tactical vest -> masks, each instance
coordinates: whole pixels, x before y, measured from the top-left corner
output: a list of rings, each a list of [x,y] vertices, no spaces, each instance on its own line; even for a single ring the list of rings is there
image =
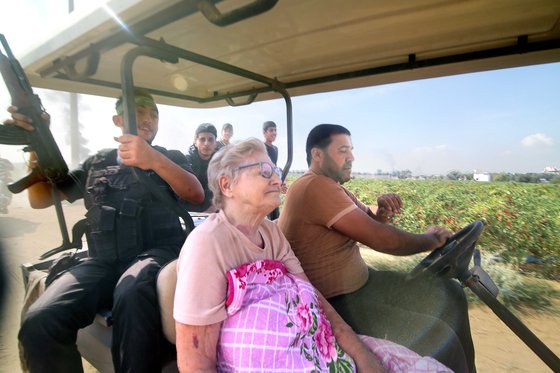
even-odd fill
[[[89,256],[102,258],[127,263],[146,250],[165,247],[178,253],[186,237],[185,233],[176,214],[163,204],[152,196],[147,187],[138,181],[134,175],[131,167],[116,164],[116,149],[98,152],[93,158],[87,177],[84,197],[85,205],[88,210],[86,214],[88,224],[87,235]],[[147,171],[149,177],[156,185],[174,196],[172,191],[165,181],[152,171]],[[165,154],[165,148],[155,147],[159,151]]]

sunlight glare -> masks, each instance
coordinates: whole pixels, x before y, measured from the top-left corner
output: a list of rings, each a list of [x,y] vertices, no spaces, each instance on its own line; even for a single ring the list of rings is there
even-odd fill
[[[118,16],[114,11],[110,8],[109,7],[105,1],[101,6],[101,8],[105,10],[124,30],[130,33],[130,31],[128,27]]]

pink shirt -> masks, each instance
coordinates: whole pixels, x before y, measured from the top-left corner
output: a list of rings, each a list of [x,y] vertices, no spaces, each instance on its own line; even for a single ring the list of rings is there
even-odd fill
[[[269,259],[281,261],[290,273],[296,274],[304,272],[288,242],[275,223],[265,219],[258,229],[264,241],[264,248],[259,247],[251,242],[248,238],[229,222],[222,210],[221,211],[209,216],[206,221],[196,228],[187,238],[180,254],[177,266],[178,273],[174,304],[174,317],[176,321],[189,325],[210,325],[224,320],[227,316],[225,304],[227,293],[227,272],[245,263],[249,263],[259,260]]]

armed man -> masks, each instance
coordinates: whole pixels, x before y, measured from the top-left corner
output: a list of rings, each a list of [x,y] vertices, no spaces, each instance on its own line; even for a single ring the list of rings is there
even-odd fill
[[[106,149],[89,158],[77,169],[69,173],[68,178],[57,185],[60,191],[60,197],[71,202],[83,197],[87,210],[86,217],[89,258],[73,267],[54,280],[30,308],[23,319],[19,337],[25,363],[29,372],[83,372],[81,358],[76,346],[77,331],[92,323],[98,309],[112,309],[113,321],[112,353],[115,372],[153,372],[161,370],[163,356],[174,352],[174,347],[163,337],[155,283],[157,274],[161,267],[177,257],[185,237],[179,218],[170,208],[152,195],[145,185],[136,180],[132,166],[146,171],[148,177],[177,201],[181,199],[200,204],[204,199],[204,192],[196,177],[192,174],[182,153],[152,145],[159,123],[158,109],[152,96],[146,90],[136,89],[134,95],[138,135],[125,134],[122,97],[118,99],[113,123],[123,131],[123,135],[115,138],[119,149]],[[52,204],[51,186],[44,181],[28,188],[29,201],[33,208],[45,208]],[[16,107],[11,107],[12,119],[5,121],[5,125],[13,125],[32,131],[31,120],[18,112]],[[37,166],[36,157],[32,152],[30,159],[30,168]]]

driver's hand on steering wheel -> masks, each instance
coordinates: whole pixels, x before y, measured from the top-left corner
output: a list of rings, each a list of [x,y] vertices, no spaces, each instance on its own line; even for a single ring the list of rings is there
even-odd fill
[[[426,249],[426,251],[435,249],[444,246],[449,238],[451,237],[453,233],[445,227],[435,226],[431,226],[426,230],[425,234],[431,235],[434,239],[433,240],[433,245]]]

